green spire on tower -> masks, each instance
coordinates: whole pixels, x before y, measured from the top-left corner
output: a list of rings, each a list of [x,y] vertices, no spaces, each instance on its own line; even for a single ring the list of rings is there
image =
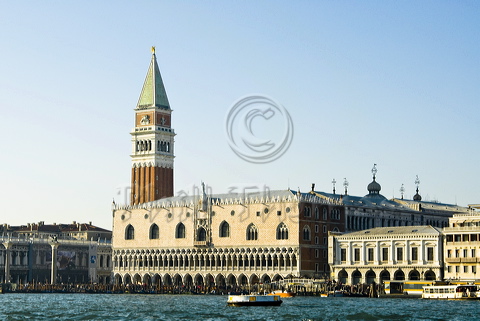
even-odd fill
[[[152,107],[158,107],[163,108],[170,109],[169,103],[156,59],[155,51],[155,47],[152,47],[152,57],[151,61],[144,83],[140,97],[137,104],[137,109],[142,109]]]

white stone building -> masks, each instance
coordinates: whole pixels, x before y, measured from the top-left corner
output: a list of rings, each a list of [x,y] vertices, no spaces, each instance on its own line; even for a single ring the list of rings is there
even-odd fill
[[[403,226],[401,227],[382,227],[344,234],[334,233],[329,233],[329,261],[331,272],[331,278],[346,284],[372,283],[374,281],[378,283],[388,280],[439,280],[443,278],[442,272],[443,264],[442,239],[441,231],[437,228],[430,226]]]
[[[478,280],[480,277],[477,273],[480,268],[480,213],[474,209],[480,209],[480,205],[470,205],[470,213],[466,214],[458,214],[453,216],[450,220],[449,226],[443,229],[444,236],[445,280]]]

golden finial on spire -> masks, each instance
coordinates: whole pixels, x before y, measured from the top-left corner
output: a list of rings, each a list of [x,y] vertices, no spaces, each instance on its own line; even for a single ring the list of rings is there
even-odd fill
[[[155,46],[152,46],[151,49],[152,53],[155,54]]]

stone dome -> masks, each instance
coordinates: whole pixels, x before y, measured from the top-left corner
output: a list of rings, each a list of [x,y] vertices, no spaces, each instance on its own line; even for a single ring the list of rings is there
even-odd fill
[[[417,187],[416,193],[413,198],[414,201],[421,201],[422,199],[423,198],[419,195],[418,191],[419,192],[418,188]]]
[[[381,185],[377,182],[376,183],[375,177],[374,177],[372,182],[367,186],[367,189],[370,195],[373,194],[379,194],[381,189]]]

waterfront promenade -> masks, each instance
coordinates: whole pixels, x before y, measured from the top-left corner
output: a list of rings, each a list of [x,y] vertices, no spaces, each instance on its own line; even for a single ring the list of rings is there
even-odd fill
[[[275,290],[287,290],[275,285],[257,285],[250,287],[226,287],[184,286],[156,286],[141,284],[134,285],[92,284],[55,284],[30,283],[22,285],[10,284],[2,284],[2,293],[85,293],[108,294],[178,294],[209,295],[243,294],[247,294],[252,292],[265,293]],[[335,291],[342,293],[343,296],[354,297],[368,297],[372,290],[371,286],[366,284],[353,286],[338,284],[330,281],[326,281],[314,290],[305,288],[298,289],[294,292],[299,296],[319,296],[323,294]],[[382,293],[382,287],[375,284],[375,293]]]

